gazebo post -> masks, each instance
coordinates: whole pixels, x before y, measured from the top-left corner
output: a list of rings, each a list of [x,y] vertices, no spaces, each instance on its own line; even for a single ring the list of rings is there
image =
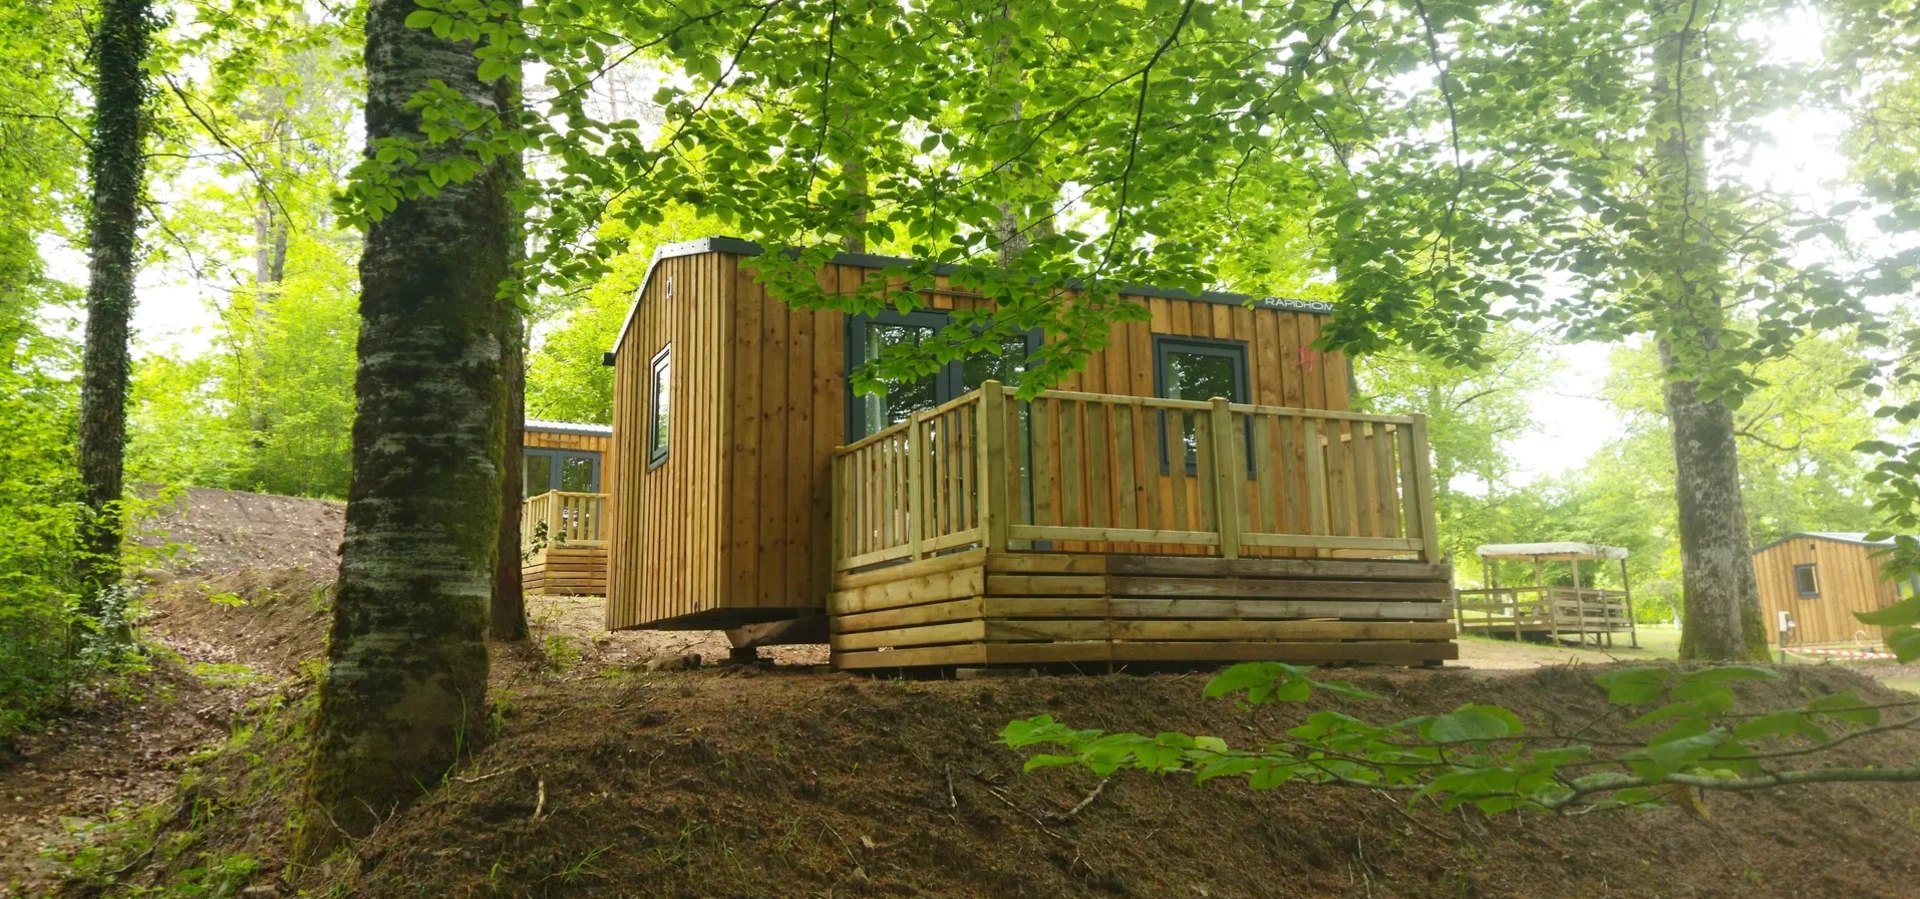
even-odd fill
[[[1631,644],[1634,648],[1638,649],[1637,636],[1637,623],[1635,619],[1631,597],[1627,560],[1623,557],[1620,561],[1622,581],[1622,592],[1629,624]]]
[[[1536,554],[1532,558],[1535,576],[1536,600],[1544,606],[1547,613],[1551,640],[1557,645],[1558,639],[1557,608],[1551,597],[1550,592],[1544,583],[1540,556]]]
[[[1579,642],[1584,647],[1588,629],[1583,586],[1580,573],[1579,562],[1580,558],[1578,553],[1568,555],[1576,604],[1576,613],[1579,625]],[[1596,634],[1595,645],[1599,645],[1598,635]]]

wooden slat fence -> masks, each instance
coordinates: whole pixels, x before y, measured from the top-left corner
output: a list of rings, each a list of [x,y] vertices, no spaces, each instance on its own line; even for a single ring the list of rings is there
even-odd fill
[[[530,497],[524,501],[521,528],[523,549],[557,545],[600,547],[607,545],[607,522],[604,514],[606,495],[602,494],[551,491]]]
[[[1228,558],[1274,551],[1311,555],[1374,555],[1439,559],[1424,422],[1419,416],[1382,416],[1255,405],[1052,391],[1021,402],[1011,389],[990,381],[987,386],[836,451],[833,466],[835,570],[846,570],[978,544],[992,549],[1210,554]]]

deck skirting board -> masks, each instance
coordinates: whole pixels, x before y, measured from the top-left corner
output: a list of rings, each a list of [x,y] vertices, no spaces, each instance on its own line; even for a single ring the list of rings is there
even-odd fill
[[[1316,560],[1233,560],[1180,557],[977,552],[960,561],[898,566],[895,579],[884,580],[884,568],[841,580],[829,603],[834,664],[851,669],[957,666],[1151,662],[1200,663],[1264,660],[1322,663],[1359,662],[1418,666],[1459,658],[1449,599],[1449,567],[1415,562]]]

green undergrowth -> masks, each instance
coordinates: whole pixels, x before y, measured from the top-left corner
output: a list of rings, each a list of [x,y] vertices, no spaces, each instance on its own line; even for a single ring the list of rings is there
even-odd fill
[[[249,886],[268,882],[283,875],[289,835],[301,825],[296,802],[304,772],[308,722],[314,701],[312,669],[295,680],[289,691],[256,700],[236,717],[225,742],[191,757],[174,792],[166,800],[121,814],[85,833],[79,847],[59,855],[69,874],[55,896],[142,897],[235,897]]]

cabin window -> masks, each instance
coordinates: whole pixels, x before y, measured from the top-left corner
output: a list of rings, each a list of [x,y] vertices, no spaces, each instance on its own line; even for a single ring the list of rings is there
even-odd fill
[[[562,450],[542,448],[524,448],[523,453],[523,485],[524,495],[530,496],[555,490],[570,492],[599,493],[601,470],[601,458],[599,452]]]
[[[647,445],[649,469],[659,466],[668,457],[670,422],[670,344],[653,357],[650,364],[648,436]]]
[[[1801,564],[1794,566],[1794,575],[1797,594],[1799,598],[1806,599],[1818,598],[1820,594],[1816,564]]]
[[[1205,402],[1219,396],[1237,404],[1249,402],[1247,345],[1242,341],[1156,335],[1153,342],[1156,392],[1160,398]],[[1182,412],[1180,425],[1188,472],[1194,474],[1197,470],[1194,412]],[[1170,463],[1161,450],[1163,470]],[[1253,455],[1250,450],[1247,454],[1250,466]]]
[[[999,353],[980,352],[908,382],[892,382],[882,394],[856,394],[848,383],[847,439],[852,442],[905,420],[915,412],[930,409],[980,387],[989,379],[1011,385],[1017,384],[1039,342],[1038,332],[1029,332],[1002,340]],[[890,312],[850,317],[847,344],[847,368],[848,372],[894,348],[916,346],[932,337],[950,322],[947,313],[922,311],[907,313]]]

